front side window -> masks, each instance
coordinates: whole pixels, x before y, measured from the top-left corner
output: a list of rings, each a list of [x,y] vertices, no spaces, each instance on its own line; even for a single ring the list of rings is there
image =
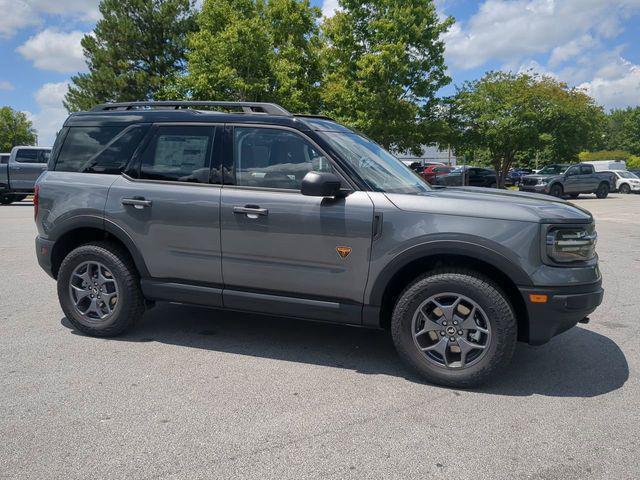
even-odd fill
[[[580,173],[583,174],[589,174],[593,173],[593,167],[588,165],[585,165],[580,167]]]
[[[210,171],[210,163],[214,131],[215,127],[205,126],[195,126],[186,125],[182,126],[160,126],[143,156],[140,171],[140,178],[144,179],[195,183],[209,183]]]
[[[356,133],[330,132],[319,132],[336,151],[340,157],[354,169],[373,191],[392,193],[418,194],[427,192],[431,190],[427,183],[420,177],[414,173],[399,160],[376,143]]]
[[[580,167],[572,167],[568,169],[566,173],[569,176],[573,176],[581,174]]]
[[[304,177],[309,171],[328,172],[334,172],[333,168],[329,161],[315,148],[307,141],[299,135],[289,131],[279,129],[248,127],[235,127],[234,132],[234,151],[235,183],[239,186],[299,190]]]

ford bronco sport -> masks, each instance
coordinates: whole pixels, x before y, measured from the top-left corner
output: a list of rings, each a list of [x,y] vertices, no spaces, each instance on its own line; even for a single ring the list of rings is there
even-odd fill
[[[467,388],[482,382],[510,361],[517,340],[539,345],[581,321],[601,303],[603,293],[595,248],[596,235],[591,214],[562,200],[534,194],[468,187],[432,190],[423,180],[377,144],[327,118],[292,114],[274,104],[215,102],[136,102],[101,105],[89,112],[71,114],[57,137],[47,171],[39,179],[35,196],[36,250],[39,263],[57,282],[59,299],[64,313],[77,330],[93,336],[114,336],[128,330],[156,300],[377,328],[389,329],[401,358],[431,382]]]

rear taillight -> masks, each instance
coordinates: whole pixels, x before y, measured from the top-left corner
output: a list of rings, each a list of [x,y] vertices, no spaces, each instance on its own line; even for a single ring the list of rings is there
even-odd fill
[[[38,219],[37,218],[39,206],[39,185],[35,185],[34,193],[33,197],[34,211],[34,220]]]

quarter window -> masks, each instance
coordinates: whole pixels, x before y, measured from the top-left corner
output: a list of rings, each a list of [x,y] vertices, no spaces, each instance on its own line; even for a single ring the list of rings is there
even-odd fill
[[[208,183],[210,175],[210,161],[215,127],[203,126],[167,126],[158,128],[157,132],[142,158],[140,173],[140,178],[155,180],[200,183]]]
[[[234,131],[234,160],[236,185],[243,186],[299,190],[304,177],[309,171],[328,172],[335,172],[328,159],[303,138],[295,133],[279,129],[236,127]]]

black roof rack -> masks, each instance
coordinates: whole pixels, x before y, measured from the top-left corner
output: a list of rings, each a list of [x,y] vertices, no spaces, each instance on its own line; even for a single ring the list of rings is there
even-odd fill
[[[251,102],[210,101],[209,101],[138,101],[134,102],[123,102],[107,103],[98,105],[91,110],[93,112],[101,111],[134,110],[139,110],[159,108],[166,109],[179,109],[199,107],[241,108],[242,112],[251,114],[258,113],[281,116],[292,116],[292,114],[282,107],[273,103]]]

